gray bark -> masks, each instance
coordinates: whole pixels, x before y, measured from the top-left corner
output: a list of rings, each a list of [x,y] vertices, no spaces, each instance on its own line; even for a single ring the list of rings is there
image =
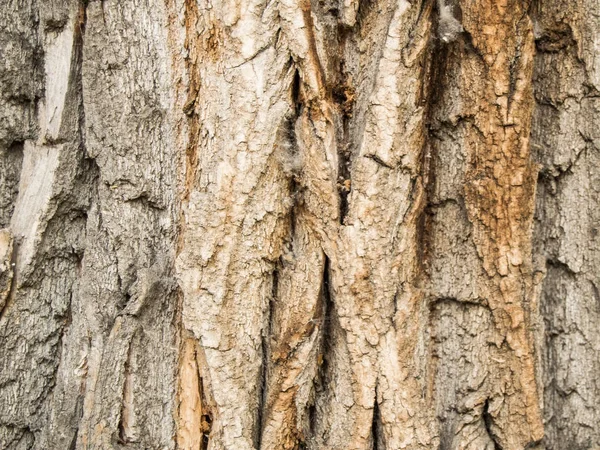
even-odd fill
[[[545,275],[539,304],[545,330],[541,351],[544,391],[546,438],[550,448],[588,449],[600,445],[599,409],[600,399],[600,382],[596,375],[600,369],[600,337],[598,325],[600,318],[600,247],[598,234],[600,222],[600,146],[600,54],[598,50],[600,18],[600,5],[592,1],[564,2],[539,2],[534,13],[537,38],[536,67],[533,80],[536,92],[536,106],[532,136],[532,147],[540,166],[534,239],[540,269]]]
[[[600,449],[600,244],[600,51],[600,7],[596,0],[376,0],[129,0],[3,0],[0,10],[0,449],[209,449],[349,449],[363,450]]]

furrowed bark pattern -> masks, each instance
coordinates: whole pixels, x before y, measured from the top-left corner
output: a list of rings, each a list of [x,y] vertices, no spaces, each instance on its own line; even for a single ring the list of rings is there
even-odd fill
[[[449,393],[443,402],[450,439],[459,443],[458,448],[523,448],[534,444],[543,437],[538,390],[536,385],[530,311],[534,299],[531,240],[531,226],[536,172],[529,155],[530,122],[533,105],[530,80],[533,64],[533,29],[525,6],[520,2],[460,2],[464,36],[445,49],[445,65],[439,74],[442,90],[434,116],[436,167],[437,178],[434,186],[432,219],[431,272],[434,298],[453,300],[436,306],[442,320],[448,321],[448,313],[454,310],[456,333],[462,335],[466,330],[461,317],[480,317],[491,329],[485,343],[478,338],[472,346],[466,343],[462,368],[442,370],[438,379],[441,388],[452,382],[464,398]],[[450,351],[442,339],[439,366],[453,364],[443,357]],[[447,223],[464,222],[456,232],[446,230]],[[448,158],[463,164],[450,163],[453,171],[442,171]],[[484,312],[481,307],[489,308],[490,313]]]
[[[275,0],[50,0],[7,0],[0,10],[0,313],[0,449],[417,449],[593,449],[600,446],[597,372],[600,338],[595,326],[600,312],[597,109],[600,71],[598,7],[593,0]]]
[[[32,96],[28,123],[21,121],[19,133],[8,131],[10,151],[23,153],[18,193],[8,228],[13,238],[13,284],[1,319],[2,353],[0,443],[1,448],[111,448],[128,445],[141,448],[170,447],[174,430],[175,376],[174,282],[170,275],[174,253],[175,155],[169,138],[168,123],[169,98],[163,94],[169,88],[166,38],[152,39],[149,34],[165,33],[160,3],[121,4],[110,2],[55,1],[51,2],[9,2],[13,11],[3,23],[21,17],[29,23],[18,23],[12,43],[22,44],[24,51],[36,51],[22,60],[34,62],[41,75],[25,70],[16,78],[2,78],[14,84],[13,102],[22,98],[19,89]],[[16,128],[18,115],[4,109]],[[26,83],[40,83],[39,89],[29,89]],[[8,67],[22,59],[18,52]]]
[[[598,242],[599,208],[600,197],[598,193],[600,142],[599,127],[600,57],[598,52],[599,38],[598,30],[600,6],[595,2],[582,1],[574,2],[549,1],[536,2],[533,17],[535,26],[537,55],[533,81],[537,105],[533,120],[532,142],[535,155],[541,166],[537,203],[535,240],[539,269],[546,274],[539,303],[546,330],[542,342],[544,395],[546,427],[546,449],[572,448],[577,450],[600,446],[599,411],[600,386],[596,374],[599,369],[600,336],[597,325],[600,312],[598,267],[600,260],[600,248]]]

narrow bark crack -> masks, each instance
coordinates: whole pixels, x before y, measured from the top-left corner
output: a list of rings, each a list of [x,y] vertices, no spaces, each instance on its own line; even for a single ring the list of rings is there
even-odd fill
[[[351,180],[352,151],[350,137],[350,120],[353,113],[355,93],[342,61],[340,64],[340,84],[333,88],[332,93],[332,98],[341,113],[342,123],[340,140],[338,144],[338,177],[337,184],[340,200],[340,223],[343,224],[349,208],[348,197],[352,189]],[[345,42],[344,34],[342,34],[342,43]]]
[[[321,318],[321,340],[319,353],[317,362],[318,366],[317,376],[313,382],[315,391],[315,404],[311,405],[308,412],[311,436],[315,438],[318,428],[318,411],[316,405],[320,393],[328,392],[330,375],[329,373],[331,354],[333,350],[332,342],[333,338],[332,334],[333,322],[332,324],[333,306],[333,302],[330,289],[330,261],[329,256],[325,255],[320,297],[322,304],[320,308]]]
[[[492,428],[493,426],[493,418],[489,412],[489,405],[490,401],[488,398],[485,402],[482,413],[482,417],[486,431],[488,435],[492,441],[494,445],[494,450],[503,450],[499,443],[498,444],[497,438]]]
[[[331,332],[332,334],[332,327],[333,301],[330,289],[330,265],[331,263],[329,257],[325,255],[321,292],[322,306],[321,312],[322,316],[322,327],[323,357],[322,366],[324,372],[327,368],[328,352],[332,349],[328,346],[332,339]]]
[[[196,347],[194,354],[196,364],[198,383],[199,398],[201,399],[201,404],[203,405],[201,417],[201,428],[202,438],[200,450],[204,450],[208,448],[212,426],[212,419],[210,409],[203,407],[208,404],[208,403],[204,395],[204,385],[201,368],[201,362],[198,356],[198,347]]]
[[[383,448],[379,449],[379,444],[381,436],[380,435],[380,419],[381,421],[377,397],[377,388],[375,388],[375,394],[373,412],[371,432],[373,444],[373,450],[386,450]]]
[[[272,333],[272,322],[274,318],[274,305],[278,298],[279,268],[277,264],[272,272],[272,289],[269,301],[265,328],[263,332],[261,343],[262,358],[260,388],[256,434],[255,442],[259,450],[262,444],[262,435],[267,404],[267,385],[268,387],[267,373],[270,357],[270,340]],[[280,262],[275,263],[280,265]]]

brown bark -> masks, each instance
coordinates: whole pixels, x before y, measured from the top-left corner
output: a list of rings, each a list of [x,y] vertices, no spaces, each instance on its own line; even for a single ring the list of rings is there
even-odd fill
[[[0,449],[378,449],[594,449],[600,446],[599,405],[600,338],[599,153],[600,7],[593,0],[375,0],[137,0],[123,3],[115,0],[6,0],[0,10],[0,404]]]

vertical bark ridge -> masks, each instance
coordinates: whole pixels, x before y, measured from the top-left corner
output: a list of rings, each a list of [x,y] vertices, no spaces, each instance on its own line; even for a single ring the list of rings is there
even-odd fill
[[[484,342],[467,340],[463,343],[469,365],[466,373],[458,375],[462,369],[442,368],[437,389],[443,389],[452,376],[456,385],[454,395],[436,394],[441,401],[438,413],[455,417],[453,444],[475,449],[489,439],[501,448],[523,448],[536,444],[542,437],[540,401],[536,382],[531,313],[536,301],[531,254],[531,230],[536,178],[536,168],[530,159],[529,138],[533,101],[530,81],[533,67],[533,29],[525,4],[509,2],[459,2],[460,8],[453,12],[460,18],[464,33],[454,42],[448,44],[441,80],[443,88],[433,116],[435,166],[450,168],[444,173],[437,170],[431,202],[434,204],[430,272],[433,299],[452,298],[459,302],[475,303],[491,310],[488,326],[495,330]],[[450,326],[460,335],[464,332],[464,326],[459,320]],[[462,224],[454,231],[445,230],[445,222]],[[489,423],[494,436],[486,437],[485,424]],[[488,406],[485,420],[480,420],[484,404]],[[441,359],[441,366],[453,363]],[[472,313],[483,314],[477,308]]]
[[[302,80],[299,87],[299,109],[293,133],[293,150],[300,166],[297,170],[298,198],[291,217],[293,234],[290,238],[290,249],[281,256],[282,269],[278,279],[277,298],[274,303],[272,322],[271,360],[273,367],[269,369],[266,410],[267,420],[263,429],[263,448],[281,448],[292,449],[305,444],[310,437],[305,426],[310,399],[313,394],[313,382],[317,372],[318,353],[324,318],[322,309],[323,283],[328,238],[334,233],[339,214],[339,200],[335,184],[337,167],[336,128],[336,112],[331,104],[330,95],[324,85],[325,79],[314,40],[311,11],[290,8],[282,11],[289,16],[301,18],[305,21],[306,36],[299,54],[295,55]]]
[[[173,325],[177,298],[172,276],[175,241],[176,207],[175,191],[178,151],[171,142],[173,110],[167,47],[167,12],[163,1],[145,1],[136,5],[105,1],[86,3],[86,30],[83,46],[82,78],[85,119],[86,155],[93,159],[98,169],[98,177],[86,227],[86,244],[75,320],[72,353],[86,356],[87,370],[82,416],[77,439],[77,448],[111,448],[117,444],[123,447],[172,446],[175,429],[172,413],[177,391],[176,374],[176,331]],[[122,385],[127,381],[127,364],[130,368],[128,397],[124,399]],[[119,444],[119,422],[123,422],[124,440]],[[128,423],[122,412],[127,413],[136,423]],[[124,342],[130,347],[130,357],[126,357]],[[141,376],[142,368],[152,377]]]
[[[538,189],[534,241],[538,268],[545,276],[541,289],[540,310],[545,330],[541,335],[540,348],[543,360],[545,438],[544,445],[549,450],[565,448],[593,448],[600,445],[600,431],[597,425],[600,415],[600,385],[598,381],[600,338],[597,327],[600,313],[596,288],[600,285],[598,266],[600,262],[600,248],[598,243],[599,201],[598,193],[600,141],[599,128],[600,58],[598,54],[598,3],[591,1],[566,2],[555,0],[534,2],[533,15],[536,43],[536,55],[533,81],[536,103],[533,122],[532,143],[534,154],[541,167]]]
[[[217,7],[199,1],[195,25],[199,41],[196,70],[200,85],[193,113],[202,118],[197,145],[192,150],[199,162],[197,171],[190,178],[189,195],[183,199],[184,220],[177,269],[183,293],[183,326],[194,334],[204,350],[215,406],[209,448],[235,448],[240,450],[255,448],[261,397],[263,349],[262,343],[272,292],[272,275],[287,236],[286,218],[289,210],[289,184],[282,168],[282,158],[286,157],[285,145],[277,140],[293,109],[290,98],[294,69],[289,63],[289,54],[282,50],[279,18],[273,4],[261,1],[245,1],[240,3],[226,2]],[[227,104],[226,113],[210,99],[216,95]],[[253,33],[255,40],[243,39],[247,33]]]
[[[267,380],[265,409],[261,443],[263,448],[278,448],[293,449],[310,437],[309,430],[304,429],[310,398],[313,393],[313,380],[316,376],[318,355],[323,319],[321,286],[318,280],[323,276],[325,258],[317,239],[310,237],[305,223],[304,214],[300,213],[296,218],[297,222],[292,245],[293,259],[285,261],[286,257],[282,257],[282,267],[278,279],[278,295],[273,304],[272,326],[270,338],[270,357],[267,363]]]
[[[368,94],[356,101],[367,103],[357,107],[352,138],[356,145],[351,168],[351,188],[348,213],[339,232],[339,243],[332,259],[332,283],[335,306],[346,341],[344,347],[333,353],[348,352],[349,369],[340,374],[352,388],[350,393],[341,391],[343,384],[336,396],[345,398],[346,410],[332,408],[331,432],[328,440],[320,445],[332,448],[369,448],[373,445],[372,428],[375,392],[379,391],[383,441],[388,447],[423,448],[432,445],[433,436],[430,431],[426,408],[421,408],[421,389],[415,376],[418,369],[414,359],[418,344],[418,335],[408,331],[408,327],[419,326],[418,316],[422,297],[416,284],[417,269],[412,255],[416,248],[416,226],[424,200],[420,163],[425,146],[423,81],[426,77],[426,60],[431,22],[431,5],[411,4],[401,1],[378,5],[387,13],[381,14],[374,7],[371,17],[365,17],[361,23],[384,31],[381,51],[357,56],[361,63],[353,75],[354,79],[367,81],[361,71],[375,65],[375,77],[369,81]],[[368,40],[361,42],[359,33],[355,49],[368,48],[372,43]],[[391,318],[396,299],[401,312]],[[395,296],[400,288],[400,297]]]
[[[87,184],[95,177],[81,155],[82,139],[80,129],[81,97],[79,69],[81,65],[81,48],[80,11],[76,3],[60,9],[55,15],[47,5],[34,2],[16,2],[7,4],[0,15],[3,33],[0,38],[5,65],[0,72],[2,87],[0,139],[2,185],[0,198],[14,195],[11,206],[2,204],[2,230],[14,243],[10,265],[14,276],[0,320],[0,346],[3,357],[0,369],[0,401],[5,407],[0,415],[0,447],[6,448],[67,446],[69,441],[55,439],[54,424],[58,422],[69,440],[76,426],[69,421],[70,413],[54,407],[64,399],[62,369],[68,362],[65,349],[69,344],[70,321],[77,283],[76,275],[83,248],[82,238],[90,192]],[[68,410],[71,404],[65,400],[63,409]],[[22,345],[30,339],[26,352]]]
[[[383,429],[388,446],[428,447],[435,439],[427,409],[422,407],[422,387],[415,381],[423,368],[410,361],[422,345],[418,332],[408,331],[408,327],[420,327],[424,302],[418,286],[419,268],[414,262],[401,267],[398,260],[411,252],[407,260],[415,261],[419,237],[416,230],[424,203],[422,168],[424,138],[426,58],[431,24],[431,5],[390,4],[382,26],[375,26],[388,37],[374,59],[365,58],[365,67],[379,66],[380,78],[366,79],[355,66],[356,78],[367,84],[372,82],[370,101],[374,107],[361,106],[353,123],[361,134],[353,134],[354,149],[351,184],[358,181],[359,191],[350,191],[347,221],[339,226],[341,200],[337,185],[344,134],[340,132],[345,105],[336,104],[334,83],[342,80],[336,71],[340,64],[330,63],[326,43],[339,39],[327,34],[328,18],[308,5],[283,2],[280,6],[284,38],[299,69],[301,102],[294,131],[301,167],[298,183],[301,190],[301,204],[295,209],[290,265],[284,256],[274,306],[268,363],[265,409],[263,413],[261,445],[268,448],[294,448],[305,439],[301,424],[310,393],[299,394],[303,384],[308,387],[315,375],[314,364],[317,334],[312,324],[318,299],[319,273],[326,253],[331,261],[333,303],[340,328],[335,330],[331,366],[337,366],[335,396],[325,395],[317,399],[319,419],[328,425],[328,431],[321,424],[309,444],[315,446],[366,448],[372,444],[373,398],[380,374],[386,396],[392,395],[381,407]],[[408,101],[399,96],[387,100],[389,77],[394,72],[396,87],[410,79],[410,84],[404,87]],[[400,387],[404,382],[411,385],[405,389],[414,396],[399,425],[396,419],[398,407],[406,401]],[[390,203],[383,195],[378,205],[369,206],[374,192],[397,192],[397,198]],[[370,244],[379,228],[383,239],[389,239],[393,249],[388,254],[387,246]],[[293,312],[297,301],[304,302],[304,312],[297,317]],[[389,133],[395,124],[404,124],[404,134]],[[345,398],[346,408],[328,403],[334,398]],[[383,112],[387,109],[395,120],[391,128]],[[377,132],[390,135],[382,141],[375,137]],[[356,263],[355,254],[365,261],[364,267]],[[375,305],[381,293],[389,299]],[[388,309],[399,311],[394,319],[389,316]],[[301,263],[305,254],[310,256],[310,264]],[[299,294],[308,288],[313,290],[308,296]],[[358,37],[349,47],[359,48]],[[409,361],[399,375],[397,367]],[[424,416],[414,417],[414,410],[423,412]],[[382,275],[391,266],[392,276]],[[358,277],[358,265],[364,270]]]
[[[480,110],[474,114],[474,126],[466,129],[466,139],[468,166],[465,176],[465,205],[469,219],[473,226],[473,240],[481,257],[484,270],[491,279],[490,290],[484,294],[493,312],[494,323],[508,347],[506,354],[508,364],[499,367],[503,380],[498,380],[491,386],[493,402],[489,410],[501,447],[520,448],[539,441],[543,435],[539,398],[534,369],[533,341],[530,329],[530,308],[533,302],[531,236],[536,177],[536,169],[530,158],[529,138],[533,105],[531,82],[534,49],[532,24],[527,12],[527,4],[507,1],[499,4],[463,5],[463,25],[472,38],[474,47],[482,54],[482,69],[488,71],[487,77],[476,81],[467,75],[462,84],[468,92],[488,98],[497,98],[495,102],[476,107],[477,100],[465,92],[463,102]],[[503,46],[490,40],[486,31],[487,26],[495,26],[497,38],[504,40]],[[515,411],[524,411],[524,420],[518,420],[515,416]],[[500,400],[506,406],[500,407]]]

